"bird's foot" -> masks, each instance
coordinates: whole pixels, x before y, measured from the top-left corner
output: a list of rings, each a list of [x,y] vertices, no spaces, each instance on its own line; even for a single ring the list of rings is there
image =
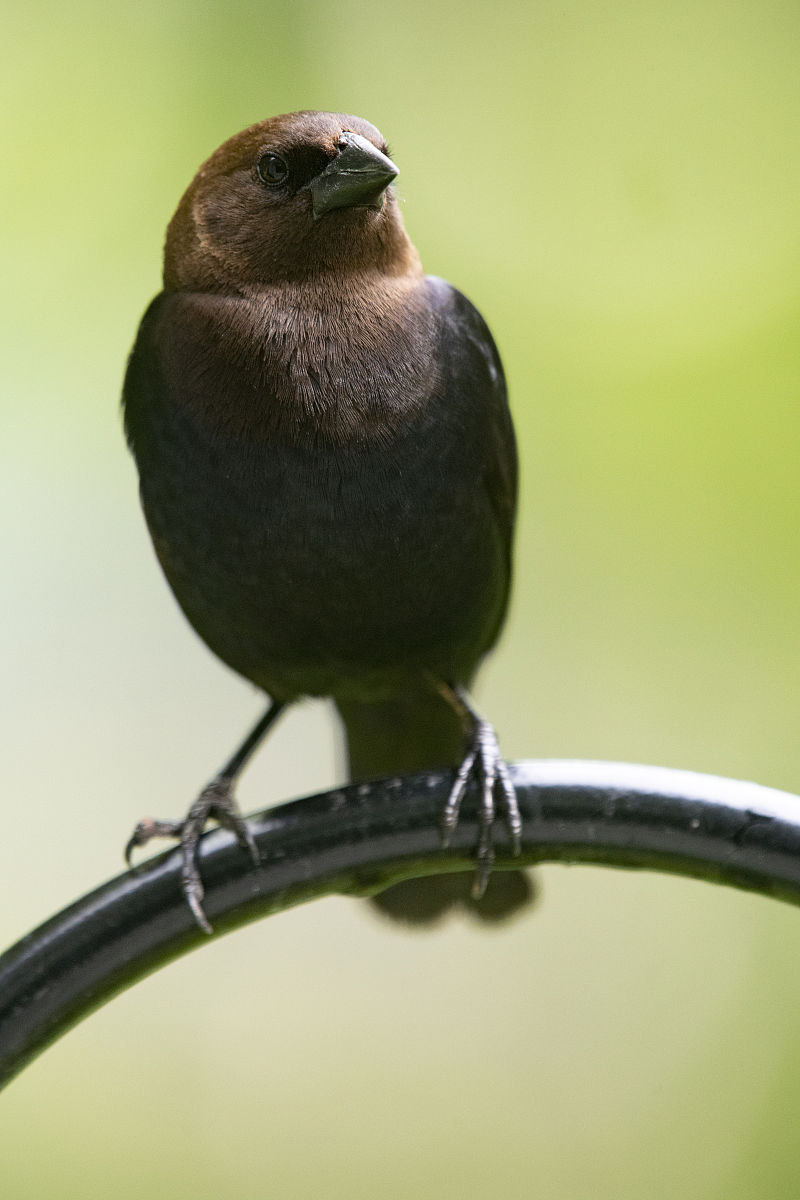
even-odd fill
[[[208,935],[213,932],[202,905],[204,890],[197,862],[197,850],[200,837],[208,821],[213,820],[234,834],[242,848],[248,851],[257,867],[260,862],[259,852],[252,834],[240,811],[233,792],[233,780],[220,775],[208,784],[194,802],[183,820],[162,820],[147,818],[140,820],[125,848],[125,858],[130,868],[133,850],[158,837],[176,838],[180,843],[182,858],[182,887],[186,901],[199,927]]]
[[[476,855],[476,872],[472,890],[473,899],[480,899],[485,893],[494,861],[493,833],[496,811],[495,800],[497,796],[511,841],[512,852],[516,857],[521,851],[522,820],[516,793],[506,764],[501,755],[494,728],[470,709],[472,728],[468,749],[459,769],[441,819],[442,843],[446,848],[457,825],[462,800],[471,779],[476,779],[481,789],[479,824],[479,840]]]

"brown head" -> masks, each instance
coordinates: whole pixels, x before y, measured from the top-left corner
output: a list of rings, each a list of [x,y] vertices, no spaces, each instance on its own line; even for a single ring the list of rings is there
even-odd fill
[[[164,289],[233,293],[285,282],[298,282],[331,273],[342,279],[351,272],[374,271],[388,276],[419,272],[418,258],[405,232],[390,183],[397,173],[380,132],[371,123],[345,114],[305,111],[275,117],[252,126],[228,140],[202,165],[182,199],[166,233]]]

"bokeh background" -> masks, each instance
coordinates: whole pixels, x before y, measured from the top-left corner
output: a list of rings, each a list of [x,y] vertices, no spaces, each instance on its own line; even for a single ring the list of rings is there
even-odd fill
[[[514,607],[505,637],[477,689],[510,757],[599,757],[694,768],[800,791],[800,291],[800,9],[795,0],[651,0],[356,3],[142,0],[134,6],[75,0],[68,5],[29,0],[4,6],[0,305],[3,798],[0,840],[0,946],[118,870],[123,839],[142,813],[179,814],[259,711],[259,697],[214,660],[186,626],[155,567],[117,414],[122,371],[140,314],[158,287],[163,229],[197,165],[218,143],[249,122],[302,106],[353,111],[375,122],[391,141],[407,225],[429,271],[449,277],[481,306],[505,358],[521,446],[523,486]],[[535,914],[491,934],[457,922],[424,936],[399,932],[345,898],[316,903],[214,942],[113,1001],[36,1061],[2,1098],[0,1189],[9,1200],[260,1197],[581,1198],[767,1197],[800,1195],[800,914],[769,900],[657,875],[556,866],[540,870],[541,900]],[[328,708],[311,703],[285,719],[241,785],[248,809],[328,786],[343,773]]]

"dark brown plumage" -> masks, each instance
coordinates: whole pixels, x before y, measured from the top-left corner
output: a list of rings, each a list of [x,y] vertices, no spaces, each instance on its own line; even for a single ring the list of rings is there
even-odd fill
[[[463,691],[499,633],[508,600],[516,488],[516,456],[501,364],[486,325],[469,301],[442,280],[424,276],[389,185],[396,172],[377,128],[345,114],[303,112],[274,118],[245,130],[221,146],[199,170],[168,226],[163,290],[145,313],[128,367],[123,396],[127,436],[139,468],[143,506],[159,562],[187,618],[217,656],[272,697],[273,709],[256,742],[282,706],[305,694],[333,696],[344,722],[353,777],[374,777],[417,768],[458,765],[474,742],[478,757],[456,788],[445,821],[452,827],[467,777],[477,769],[483,780],[484,814],[475,900],[457,897],[489,917],[516,907],[528,894],[519,876],[499,874],[482,902],[491,864],[491,811],[496,791],[516,842],[520,830],[515,798],[490,727],[473,713]],[[194,848],[205,821],[214,816],[254,849],[233,798],[232,782],[254,747],[250,742],[201,796],[184,822],[141,822],[128,848],[162,832],[182,837],[189,900],[205,928]],[[387,892],[384,908],[428,918],[454,902],[453,886],[433,879]]]

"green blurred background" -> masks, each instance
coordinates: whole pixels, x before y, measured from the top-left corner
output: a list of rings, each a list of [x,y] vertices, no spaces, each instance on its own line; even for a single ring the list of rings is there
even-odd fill
[[[159,575],[144,529],[117,411],[122,370],[141,312],[158,287],[163,229],[197,165],[224,138],[257,119],[303,106],[351,111],[374,121],[391,141],[407,225],[429,271],[447,276],[482,307],[505,357],[521,448],[524,487],[514,607],[508,629],[477,690],[509,757],[596,757],[688,767],[800,790],[799,220],[800,10],[796,0],[600,2],[330,4],[143,0],[135,5],[29,3],[4,7],[1,355],[3,825],[0,840],[0,945],[118,870],[123,839],[142,813],[179,814],[259,711],[259,697],[215,661],[186,626]],[[556,866],[539,871],[542,897],[536,913],[497,933],[455,923],[422,937],[399,932],[344,898],[316,903],[220,940],[113,1001],[35,1062],[2,1099],[0,1189],[9,1200],[261,1197],[584,1198],[800,1196],[800,913],[776,903],[685,880]],[[250,809],[329,785],[342,771],[330,712],[312,703],[288,716],[243,782],[241,800]]]

